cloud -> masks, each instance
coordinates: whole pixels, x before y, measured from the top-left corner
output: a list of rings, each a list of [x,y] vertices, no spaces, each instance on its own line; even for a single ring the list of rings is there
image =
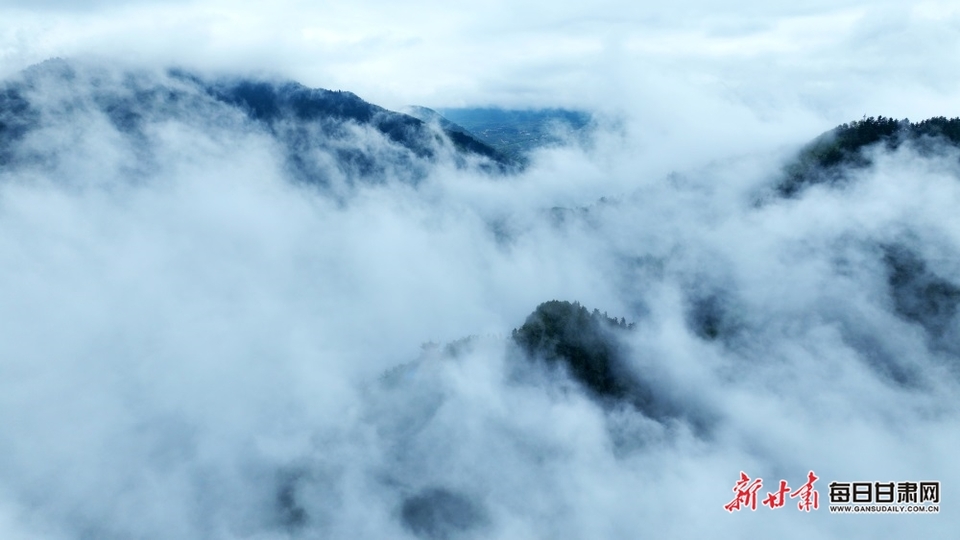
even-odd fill
[[[935,2],[913,9],[852,3],[805,8],[745,3],[730,9],[684,1],[685,12],[610,3],[587,18],[579,7],[526,4],[510,19],[507,5],[313,7],[290,3],[268,13],[247,6],[134,4],[44,13],[12,7],[2,54],[24,65],[46,55],[96,55],[72,81],[42,77],[26,94],[38,122],[0,168],[0,534],[14,538],[285,538],[316,535],[335,538],[735,536],[742,533],[855,538],[899,533],[938,536],[952,531],[948,505],[938,516],[838,516],[789,508],[728,515],[722,508],[741,469],[772,487],[781,477],[795,486],[812,468],[825,506],[829,480],[940,480],[946,493],[960,478],[954,455],[958,436],[956,350],[938,340],[956,330],[956,316],[925,325],[900,307],[889,250],[901,249],[927,273],[914,285],[959,284],[956,153],[921,156],[908,146],[878,157],[843,187],[816,186],[797,198],[758,203],[794,147],[837,121],[858,118],[864,105],[891,106],[891,115],[927,114],[925,97],[952,115],[954,81],[947,55],[956,13]],[[171,63],[199,68],[203,75],[266,70],[397,101],[583,106],[620,114],[619,130],[600,130],[590,146],[542,149],[524,174],[500,178],[444,159],[421,162],[423,177],[411,183],[402,150],[375,130],[354,125],[338,139],[321,130],[308,134],[316,162],[338,170],[327,149],[341,145],[377,159],[379,180],[331,194],[292,176],[282,136],[159,68]],[[537,305],[551,299],[574,300],[638,324],[622,341],[630,368],[670,401],[711,413],[708,431],[678,417],[652,420],[626,405],[603,404],[561,374],[532,366],[507,337]],[[138,108],[138,129],[127,129],[102,95],[129,96],[151,89],[178,95],[175,105]],[[911,40],[930,31],[942,41]],[[187,36],[167,49],[174,30]]]
[[[951,43],[957,42],[956,13],[946,2],[928,2],[908,7],[897,3],[855,2],[803,5],[740,2],[722,7],[694,0],[669,7],[612,1],[588,7],[527,2],[518,4],[488,3],[464,6],[425,2],[397,4],[370,2],[335,5],[288,0],[265,8],[257,4],[213,1],[178,3],[107,3],[90,5],[78,12],[72,3],[41,10],[15,4],[5,7],[6,33],[1,40],[7,74],[52,56],[95,55],[134,63],[181,64],[194,68],[278,72],[312,86],[348,89],[393,109],[414,103],[433,107],[486,104],[516,106],[558,105],[597,108],[613,106],[635,112],[667,108],[673,117],[688,104],[671,98],[675,92],[745,104],[755,115],[776,121],[792,111],[811,111],[826,127],[865,113],[917,117],[957,110]],[[664,85],[665,94],[643,98],[650,88]]]

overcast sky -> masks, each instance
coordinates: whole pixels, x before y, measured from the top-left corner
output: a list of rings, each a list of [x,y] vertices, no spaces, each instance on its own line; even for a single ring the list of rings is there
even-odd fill
[[[247,72],[260,70],[290,77],[312,86],[351,90],[371,101],[393,108],[413,103],[433,107],[471,105],[531,106],[554,105],[675,111],[706,95],[717,100],[716,107],[746,107],[759,118],[778,121],[808,113],[827,126],[866,114],[918,118],[935,114],[960,115],[960,7],[948,0],[913,2],[856,0],[789,2],[680,0],[666,3],[613,0],[585,3],[543,1],[454,3],[428,0],[415,2],[343,2],[283,0],[268,3],[216,0],[148,2],[42,0],[26,2],[0,1],[0,71],[7,74],[52,56],[98,55],[142,64],[177,65]]]

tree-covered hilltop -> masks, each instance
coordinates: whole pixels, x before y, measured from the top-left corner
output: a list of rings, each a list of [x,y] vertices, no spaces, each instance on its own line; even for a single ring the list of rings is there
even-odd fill
[[[551,364],[562,364],[572,377],[599,397],[624,398],[635,389],[635,383],[626,372],[619,343],[613,332],[632,328],[625,320],[610,318],[595,309],[592,313],[578,303],[553,300],[539,305],[520,328],[513,330],[512,338],[530,358],[542,358]]]
[[[904,143],[914,144],[920,151],[931,151],[938,142],[960,147],[960,118],[935,117],[916,123],[879,116],[843,124],[819,136],[801,150],[796,160],[786,166],[783,179],[777,186],[778,193],[783,196],[794,196],[811,185],[826,183],[836,183],[842,181],[845,169],[869,167],[873,163],[864,149],[880,144],[889,150],[894,150]]]
[[[586,393],[601,403],[615,406],[626,405],[634,408],[645,416],[658,422],[678,420],[684,421],[698,433],[707,433],[716,420],[715,415],[704,409],[692,400],[680,401],[670,387],[656,370],[648,372],[638,368],[626,338],[636,326],[622,318],[618,320],[596,310],[590,311],[579,303],[553,300],[541,304],[527,317],[523,325],[512,332],[512,339],[522,352],[523,361],[558,368],[582,387]]]

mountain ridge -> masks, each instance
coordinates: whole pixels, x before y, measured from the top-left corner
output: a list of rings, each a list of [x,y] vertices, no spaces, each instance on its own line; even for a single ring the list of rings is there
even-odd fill
[[[810,186],[821,184],[835,185],[843,182],[846,170],[866,168],[872,164],[872,159],[865,153],[868,148],[882,144],[890,152],[908,143],[923,154],[929,155],[935,151],[938,143],[948,146],[960,147],[960,118],[933,117],[914,123],[905,118],[900,120],[882,116],[866,117],[860,120],[842,124],[818,136],[802,147],[795,159],[786,165],[783,172],[783,177],[776,186],[778,194],[785,197],[793,197]]]
[[[426,176],[429,167],[441,160],[450,160],[457,168],[475,168],[489,174],[511,174],[519,171],[516,162],[467,133],[435,127],[414,117],[367,102],[352,92],[310,88],[293,81],[243,77],[220,77],[209,79],[176,67],[160,73],[114,70],[63,59],[52,59],[33,66],[0,83],[0,167],[24,166],[47,159],[22,144],[32,132],[54,125],[65,125],[86,115],[104,115],[116,131],[134,145],[144,137],[143,127],[169,121],[190,123],[195,119],[240,112],[257,129],[262,129],[283,147],[288,170],[299,180],[325,188],[382,182],[393,176],[414,184]]]

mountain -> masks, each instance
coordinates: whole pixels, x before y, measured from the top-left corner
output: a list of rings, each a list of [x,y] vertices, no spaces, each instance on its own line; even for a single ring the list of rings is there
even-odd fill
[[[241,107],[253,118],[265,123],[287,140],[290,147],[296,150],[303,149],[304,138],[310,139],[307,130],[301,126],[315,124],[335,124],[325,128],[334,133],[343,132],[338,126],[348,122],[371,126],[391,141],[407,149],[418,158],[434,159],[441,150],[436,147],[447,142],[426,122],[413,116],[387,110],[364,101],[351,92],[311,89],[294,82],[273,83],[240,79],[216,82],[207,86],[207,91],[224,102]],[[507,172],[514,165],[508,157],[455,126],[439,125],[440,131],[454,147],[462,165],[464,156],[487,158],[491,162],[484,164],[486,169]],[[340,156],[348,161],[358,161],[365,174],[376,166],[367,157],[347,154]],[[291,120],[300,126],[291,133],[282,124]]]
[[[596,310],[592,313],[578,303],[554,300],[541,304],[512,335],[514,341],[532,358],[541,358],[553,365],[563,365],[572,377],[597,396],[608,398],[624,398],[634,391],[636,385],[623,365],[623,354],[616,339],[615,331],[628,329],[625,322],[610,318]]]
[[[424,107],[410,107],[410,113],[426,121],[434,120],[453,130],[458,130],[477,139],[519,162],[526,162],[525,155],[536,148],[566,143],[567,139],[582,137],[588,132],[593,119],[590,114],[580,111],[555,108],[520,110],[493,108],[443,108],[435,111]]]
[[[119,135],[141,152],[144,164],[150,161],[150,146],[145,139],[158,126],[171,122],[182,124],[240,122],[272,139],[284,153],[287,167],[296,179],[325,188],[349,187],[359,183],[380,183],[392,178],[414,183],[425,177],[430,167],[446,159],[460,168],[473,167],[492,174],[505,174],[517,170],[513,160],[462,130],[449,129],[371,104],[350,92],[309,88],[295,82],[238,77],[205,78],[177,68],[164,73],[112,71],[56,58],[32,67],[0,85],[0,168],[25,166],[51,160],[51,154],[25,143],[35,132],[105,118]]]
[[[464,152],[468,152],[489,157],[496,160],[514,170],[520,170],[526,165],[526,161],[520,157],[506,150],[498,149],[493,145],[483,141],[465,128],[449,120],[432,109],[418,106],[411,106],[406,109],[406,113],[426,123],[436,125],[445,132],[457,149]]]
[[[775,188],[781,196],[790,197],[795,196],[808,187],[819,184],[841,184],[845,179],[845,173],[851,169],[862,169],[873,164],[869,149],[880,146],[891,152],[903,145],[911,145],[921,153],[929,155],[940,148],[960,146],[960,118],[935,117],[917,123],[880,116],[843,124],[819,136],[804,147],[796,158],[785,167],[783,178]]]
[[[815,469],[825,516],[831,482],[935,481],[960,485],[955,449],[960,426],[960,189],[954,120],[904,121],[874,118],[839,127],[798,152],[792,178],[763,156],[711,163],[691,172],[689,149],[656,157],[681,169],[674,177],[645,177],[643,142],[627,133],[616,144],[540,154],[558,161],[513,178],[510,158],[471,135],[473,129],[432,110],[393,113],[351,94],[263,78],[127,69],[54,61],[26,70],[0,86],[0,538],[140,539],[279,538],[687,538],[769,534],[773,523],[814,537],[850,535],[851,527],[787,508],[716,520],[742,470],[772,491],[781,477],[795,488]],[[923,519],[937,530],[918,531],[913,519],[858,522],[860,536],[952,537],[950,520]],[[797,179],[797,188],[762,206],[749,196],[787,178]]]

